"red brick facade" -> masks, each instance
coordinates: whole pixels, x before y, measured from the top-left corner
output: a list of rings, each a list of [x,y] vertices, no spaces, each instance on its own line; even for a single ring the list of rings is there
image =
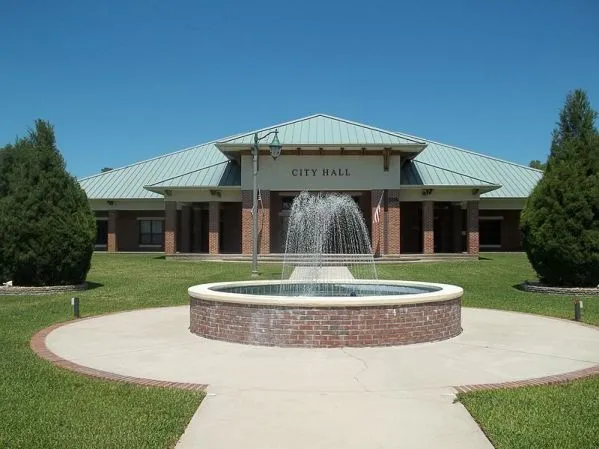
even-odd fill
[[[481,250],[504,251],[518,251],[522,249],[522,238],[519,228],[520,209],[479,209],[479,200],[462,203],[423,201],[419,202],[400,202],[400,190],[373,190],[354,194],[362,211],[370,232],[373,253],[377,256],[407,254],[457,253],[466,252],[475,257],[481,249],[480,242],[486,242]],[[98,218],[107,221],[105,238],[107,251],[163,251],[167,254],[184,253],[228,253],[252,255],[252,191],[242,191],[242,202],[177,203],[173,201],[165,201],[165,210],[126,210],[98,212]],[[258,205],[258,250],[260,254],[284,251],[284,240],[281,235],[284,230],[286,212],[282,213],[283,201],[289,194],[263,190]],[[140,238],[140,219],[164,219],[164,244],[142,244]],[[374,220],[381,195],[382,199],[376,224]],[[497,223],[490,227],[490,221]]]
[[[261,190],[257,208],[258,208],[258,254],[266,254],[270,253],[271,245],[271,228],[270,191],[266,190]],[[253,221],[252,209],[253,201],[253,192],[250,190],[242,190],[242,254],[251,255],[253,250],[252,245]]]
[[[304,306],[283,307],[279,306],[262,306],[208,301],[191,297],[190,331],[206,338],[245,344],[287,347],[355,347],[400,345],[441,340],[461,334],[461,298],[439,302],[382,306],[329,307],[323,308]]]
[[[371,190],[371,215],[372,219],[371,236],[371,243],[373,254],[379,256],[384,252],[382,235],[383,236],[385,210],[384,197],[384,190]],[[376,219],[377,213],[378,208],[378,220]]]
[[[165,201],[165,220],[164,233],[165,231],[164,240],[164,250],[165,254],[175,254],[177,250],[177,244],[176,246],[177,238],[177,203],[173,201]]]
[[[271,226],[270,219],[271,215],[270,208],[270,191],[261,189],[258,206],[258,212],[259,224],[258,228],[259,254],[266,254],[270,253],[271,241]]]
[[[423,249],[423,254],[434,254],[434,224],[433,201],[424,201],[422,204],[422,209]]]
[[[251,190],[242,190],[242,254],[247,255],[252,255],[252,212],[253,198]]]
[[[118,211],[108,211],[108,221],[107,252],[113,252],[118,251],[117,238],[117,227]]]
[[[470,255],[479,255],[479,201],[468,201],[467,204],[467,250]]]
[[[400,233],[401,225],[400,221],[401,217],[400,202],[400,190],[388,190],[387,195],[387,210],[386,217],[387,233],[386,231],[387,239],[386,238],[387,244],[385,250],[385,254],[389,254],[396,255],[400,254]]]
[[[209,254],[218,254],[220,246],[220,202],[212,201],[209,204]]]

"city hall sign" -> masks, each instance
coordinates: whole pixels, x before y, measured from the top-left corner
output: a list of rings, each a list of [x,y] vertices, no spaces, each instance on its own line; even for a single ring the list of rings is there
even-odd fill
[[[384,169],[383,157],[379,155],[370,155],[366,156],[356,155],[283,155],[279,156],[275,161],[272,157],[265,155],[260,157],[257,178],[258,187],[263,190],[284,191],[313,190],[349,191],[379,189],[395,189],[400,188],[400,156],[391,156],[388,171]],[[251,190],[253,185],[253,163],[250,155],[243,155],[241,159],[241,184],[243,190]]]
[[[310,176],[314,177],[319,176],[325,177],[332,176],[351,176],[350,170],[347,168],[309,168],[295,168],[291,170],[291,175],[295,177],[296,176]]]

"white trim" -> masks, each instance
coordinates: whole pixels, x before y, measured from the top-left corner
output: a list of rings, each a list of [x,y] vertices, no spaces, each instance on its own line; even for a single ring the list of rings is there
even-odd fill
[[[108,221],[109,218],[107,217],[95,217],[95,220],[98,221]]]
[[[148,220],[146,221],[155,220],[160,220],[164,221],[165,219],[165,217],[137,217],[136,220]]]
[[[484,245],[482,244],[481,243],[480,248],[487,249],[500,249],[503,247],[499,244],[500,245],[492,244],[486,244]]]
[[[502,216],[479,216],[479,220],[489,220],[487,221],[496,220],[502,220],[505,218]]]
[[[164,245],[160,244],[139,244],[138,246],[141,248],[160,248]]]
[[[100,248],[98,249],[107,248],[107,244],[95,244],[95,246],[94,244],[95,248]]]

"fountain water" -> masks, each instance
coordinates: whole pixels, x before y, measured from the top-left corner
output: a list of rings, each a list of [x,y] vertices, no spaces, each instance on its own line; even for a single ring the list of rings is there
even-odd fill
[[[346,281],[356,279],[377,280],[377,274],[370,242],[369,233],[360,209],[351,196],[339,194],[313,194],[303,192],[295,198],[292,205],[287,234],[280,292],[283,295],[304,295],[309,296],[330,295],[331,281]]]
[[[292,207],[286,243],[286,252],[281,279],[273,281],[255,281],[225,282],[199,285],[189,288],[190,304],[190,331],[203,337],[240,343],[274,346],[308,347],[381,346],[407,344],[446,339],[461,333],[461,306],[462,288],[451,285],[421,282],[378,280],[367,228],[359,208],[349,196],[336,194],[325,195],[303,192],[295,200]]]

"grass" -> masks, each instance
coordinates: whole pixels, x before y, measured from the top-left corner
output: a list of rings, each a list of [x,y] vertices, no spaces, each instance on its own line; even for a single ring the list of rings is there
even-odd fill
[[[558,386],[526,387],[509,390],[484,391],[461,394],[459,399],[482,427],[497,449],[527,449],[590,449],[599,447],[599,377],[590,378]]]
[[[35,356],[29,348],[29,339],[39,329],[71,318],[70,293],[52,296],[0,297],[0,448],[168,448],[174,445],[203,398],[200,393],[170,389],[149,388],[92,379],[57,368]],[[459,397],[499,448],[598,447],[599,379],[595,378],[555,387],[540,387],[503,391],[469,393]],[[132,309],[187,304],[186,290],[191,285],[204,282],[249,279],[249,265],[236,263],[197,263],[168,261],[152,255],[96,254],[88,278],[93,288],[80,294],[82,316]],[[452,283],[465,287],[464,305],[521,311],[571,319],[573,312],[572,298],[523,292],[514,287],[525,279],[533,279],[534,275],[524,255],[490,255],[478,262],[379,265],[379,277],[390,279],[410,279]],[[595,298],[584,301],[584,321],[599,325],[599,301]],[[264,278],[276,278],[280,272],[280,265],[261,264]]]

